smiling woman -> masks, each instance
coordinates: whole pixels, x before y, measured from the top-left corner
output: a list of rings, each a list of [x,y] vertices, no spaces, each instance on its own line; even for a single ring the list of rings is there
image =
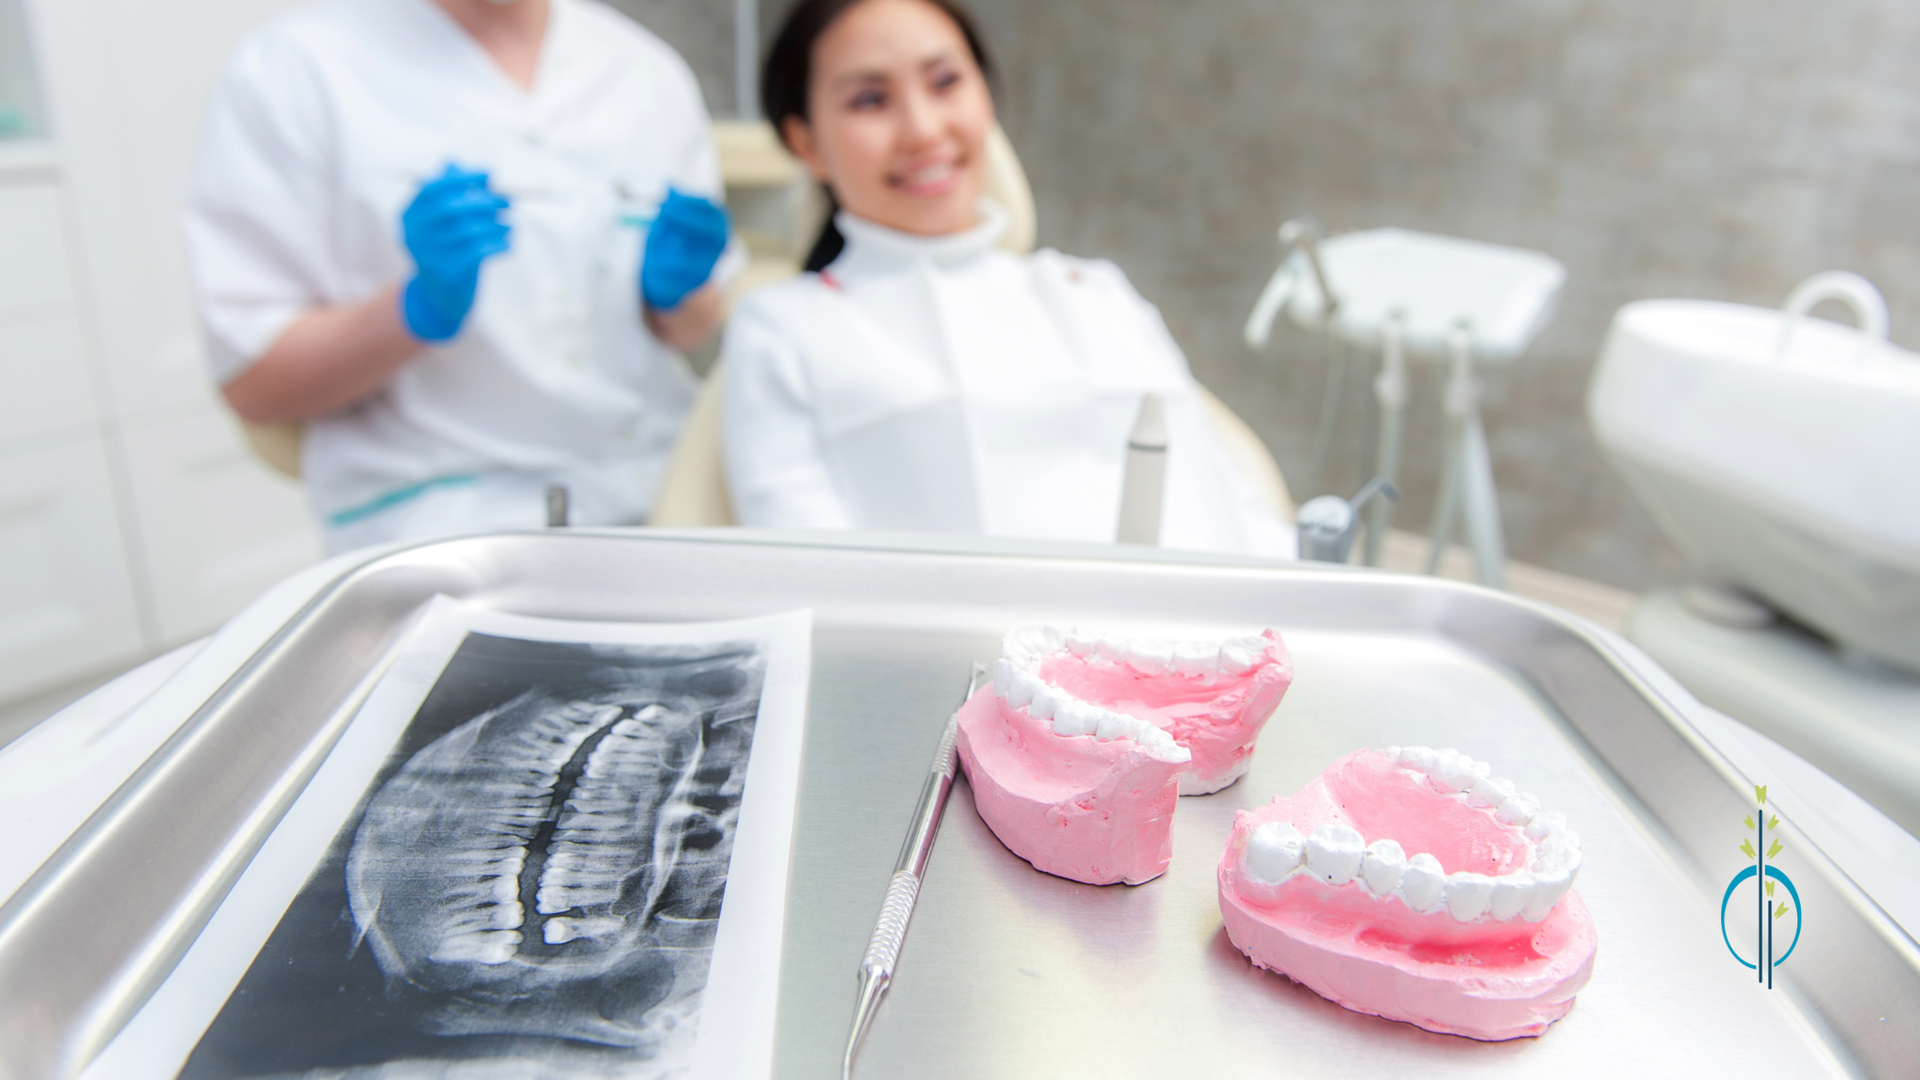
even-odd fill
[[[767,60],[762,105],[788,147],[827,189],[835,207],[799,278],[755,291],[736,308],[725,339],[724,443],[729,487],[741,525],[794,528],[884,528],[1107,542],[1116,536],[1128,435],[1149,394],[1164,401],[1169,443],[1160,543],[1171,547],[1291,555],[1292,539],[1276,506],[1228,459],[1212,431],[1186,361],[1159,316],[1113,264],[1045,251],[1020,256],[995,248],[1009,221],[1005,209],[984,198],[994,114],[986,50],[971,19],[951,0],[804,0],[792,11]]]
[[[861,217],[909,234],[938,235],[962,231],[977,223],[977,203],[985,187],[986,139],[995,119],[987,82],[992,66],[975,26],[963,8],[936,0],[830,0],[798,6],[768,59],[763,106],[785,143],[829,190],[836,211],[843,200],[860,207]],[[805,267],[815,272],[831,262],[845,244],[830,215]]]

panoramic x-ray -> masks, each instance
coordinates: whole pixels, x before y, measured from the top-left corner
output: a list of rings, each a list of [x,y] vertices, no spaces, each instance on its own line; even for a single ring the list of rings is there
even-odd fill
[[[460,1061],[534,1062],[569,1075],[645,1075],[670,1072],[690,1053],[718,926],[766,666],[760,646],[597,645],[530,641],[470,633],[433,686],[397,747],[188,1060],[183,1078],[444,1075]]]

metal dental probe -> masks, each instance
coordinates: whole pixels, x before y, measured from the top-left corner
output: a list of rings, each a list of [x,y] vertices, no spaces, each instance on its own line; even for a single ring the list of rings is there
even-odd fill
[[[892,875],[879,918],[858,971],[859,988],[858,1005],[843,1064],[842,1080],[850,1080],[854,1059],[889,986],[931,854],[940,822],[953,785],[956,771],[957,708],[946,724],[910,829]],[[986,677],[986,665],[976,661],[972,666],[968,686],[961,705],[971,698]]]

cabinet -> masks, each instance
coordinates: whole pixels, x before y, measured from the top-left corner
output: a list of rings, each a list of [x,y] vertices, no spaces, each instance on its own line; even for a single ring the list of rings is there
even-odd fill
[[[124,666],[212,630],[266,588],[323,554],[319,533],[299,487],[270,473],[254,458],[209,384],[179,239],[178,217],[202,110],[222,62],[244,32],[294,5],[292,0],[186,0],[161,6],[134,0],[0,0],[0,703]]]
[[[122,523],[110,483],[108,458],[100,435],[89,433],[81,437],[0,456],[0,686],[27,692],[140,658],[145,648],[123,537]]]

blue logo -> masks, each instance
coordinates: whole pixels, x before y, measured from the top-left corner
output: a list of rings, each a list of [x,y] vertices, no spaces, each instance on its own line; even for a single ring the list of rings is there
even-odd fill
[[[1776,836],[1770,848],[1765,843],[1769,831],[1777,829],[1779,822],[1777,815],[1769,821],[1766,814],[1766,786],[1757,785],[1755,791],[1759,812],[1745,819],[1744,824],[1756,836],[1741,841],[1740,849],[1753,863],[1737,873],[1729,883],[1723,896],[1720,917],[1723,939],[1733,957],[1745,967],[1756,972],[1756,979],[1771,990],[1773,968],[1787,960],[1797,945],[1802,926],[1801,902],[1791,878],[1771,862],[1785,847]],[[1754,961],[1744,959],[1732,943],[1727,927],[1727,911],[1739,886],[1750,879],[1754,880],[1757,916]],[[1775,955],[1774,924],[1790,912],[1796,920],[1793,935],[1784,952]],[[1788,899],[1776,901],[1776,884],[1784,886]]]

